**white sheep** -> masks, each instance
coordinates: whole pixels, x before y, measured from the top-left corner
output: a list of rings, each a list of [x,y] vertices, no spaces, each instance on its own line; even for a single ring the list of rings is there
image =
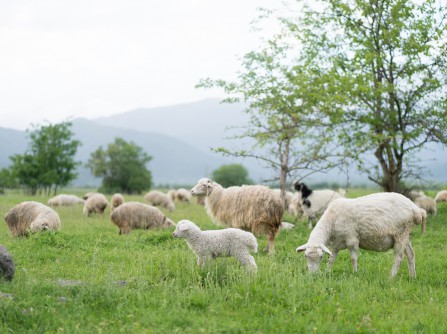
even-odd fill
[[[299,192],[295,193],[294,193],[292,198],[289,204],[288,209],[288,213],[293,216],[297,218],[301,218],[303,215],[303,210],[301,206],[301,193]]]
[[[435,200],[436,202],[447,201],[447,190],[442,190],[438,192],[435,198]]]
[[[175,205],[174,203],[168,195],[160,191],[155,191],[155,190],[147,193],[144,197],[145,201],[154,206],[159,206],[166,209],[171,212],[175,210]]]
[[[48,200],[48,205],[53,206],[69,206],[84,203],[84,200],[75,195],[61,194],[58,195]]]
[[[414,202],[417,206],[425,210],[427,213],[428,214],[436,215],[437,211],[436,202],[435,200],[429,197],[425,196],[420,196],[415,199]]]
[[[56,231],[60,229],[61,225],[61,221],[59,215],[51,208],[41,203],[31,201],[27,201],[18,204],[11,208],[4,217],[6,223],[13,236],[24,236],[28,235],[28,231],[33,232],[31,233],[47,230],[52,230]]]
[[[157,208],[153,206],[137,202],[125,202],[111,212],[110,217],[113,223],[119,227],[119,234],[125,234],[130,233],[132,229],[168,228],[176,225]]]
[[[176,190],[176,195],[175,199],[180,202],[187,203],[189,204],[191,200],[191,194],[189,190],[182,188],[180,188]]]
[[[295,225],[291,223],[286,222],[282,222],[280,228],[283,229],[287,230],[290,229],[294,229],[295,227]]]
[[[87,217],[94,213],[101,214],[103,214],[105,209],[109,204],[106,198],[103,194],[97,193],[95,193],[86,199],[84,205],[83,211],[83,215]]]
[[[220,230],[203,231],[195,224],[188,220],[181,220],[177,225],[173,235],[176,238],[184,238],[197,257],[197,262],[199,266],[204,266],[206,262],[220,256],[233,256],[244,266],[250,271],[257,272],[257,266],[254,258],[250,255],[250,251],[257,252],[257,240],[253,234],[239,229],[231,228]]]
[[[112,211],[119,206],[125,202],[123,195],[119,193],[115,193],[111,198],[111,209]]]
[[[332,267],[339,251],[345,249],[349,250],[354,271],[357,271],[357,260],[359,248],[374,251],[386,251],[393,248],[395,253],[395,258],[391,274],[393,278],[397,273],[405,252],[408,261],[410,277],[415,277],[415,258],[410,239],[410,235],[414,226],[418,224],[425,225],[426,212],[418,207],[409,199],[401,194],[393,193],[377,193],[353,199],[340,198],[331,203],[312,231],[307,243],[297,248],[297,252],[305,251],[309,271],[314,272],[319,268],[324,252],[328,253],[330,257],[328,268]],[[332,253],[327,247],[331,245]]]
[[[191,189],[192,196],[205,197],[205,204],[208,214],[216,223],[231,227],[238,228],[257,234],[260,233],[267,234],[268,240],[268,250],[270,254],[274,252],[274,239],[281,225],[284,208],[283,204],[278,195],[271,189],[267,187],[258,185],[224,188],[220,185],[207,178],[203,178],[198,181],[198,184]]]
[[[303,183],[299,181],[295,181],[293,184],[295,190],[300,193],[300,204],[303,212],[303,216],[308,217],[308,227],[312,229],[312,223],[317,217],[323,213],[330,203],[336,199],[343,197],[340,193],[328,189],[322,190],[313,190],[309,188]]]

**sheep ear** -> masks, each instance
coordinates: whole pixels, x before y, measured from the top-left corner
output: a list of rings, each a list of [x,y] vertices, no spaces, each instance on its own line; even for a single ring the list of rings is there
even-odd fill
[[[296,252],[301,252],[306,250],[307,248],[307,244],[306,244],[299,246],[296,250]]]
[[[188,230],[189,226],[185,224],[183,224],[179,226],[179,230],[181,231],[185,231]]]
[[[320,246],[324,252],[325,252],[331,256],[332,256],[332,253],[331,252],[325,245],[321,244]]]

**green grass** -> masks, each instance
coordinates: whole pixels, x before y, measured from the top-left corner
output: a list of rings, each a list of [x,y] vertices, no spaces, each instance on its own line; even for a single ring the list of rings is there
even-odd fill
[[[426,235],[421,236],[419,226],[413,230],[413,244],[416,254],[417,278],[410,279],[404,261],[396,278],[390,280],[393,252],[379,253],[361,251],[359,259],[359,273],[352,273],[348,252],[341,252],[331,273],[322,270],[316,275],[307,274],[305,257],[294,249],[307,241],[309,231],[303,221],[298,221],[296,230],[282,231],[277,238],[275,255],[269,256],[262,251],[254,256],[259,267],[257,276],[250,275],[232,258],[219,258],[203,270],[197,266],[195,257],[184,241],[172,238],[172,230],[135,231],[125,236],[118,236],[118,228],[110,222],[108,215],[86,219],[82,215],[82,206],[57,209],[62,221],[61,232],[35,234],[28,238],[12,239],[5,224],[0,224],[0,241],[13,256],[16,266],[16,274],[13,282],[0,282],[0,292],[13,294],[13,297],[0,297],[0,333],[314,333],[443,333],[447,332],[447,212],[447,204],[438,205],[438,216],[429,218]],[[177,204],[176,212],[167,215],[175,221],[185,218],[192,220],[205,229],[216,229],[202,206]],[[24,195],[11,194],[0,197],[0,212],[4,215],[14,204],[27,199]],[[59,286],[59,280],[82,281],[81,285]],[[261,251],[268,244],[262,235],[258,240]],[[38,195],[34,200],[46,203],[48,198]],[[142,196],[126,196],[127,200],[143,200]],[[349,196],[357,196],[367,192],[357,189]]]

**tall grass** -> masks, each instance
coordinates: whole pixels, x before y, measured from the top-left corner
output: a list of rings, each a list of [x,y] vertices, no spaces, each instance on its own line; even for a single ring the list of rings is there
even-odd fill
[[[417,277],[411,280],[404,262],[395,280],[390,278],[393,254],[362,251],[359,258],[359,272],[352,273],[348,252],[341,252],[331,273],[323,270],[317,275],[308,275],[304,256],[294,251],[297,246],[306,243],[309,233],[304,221],[296,221],[297,228],[280,232],[276,242],[276,252],[272,257],[261,251],[255,256],[258,266],[258,275],[249,275],[234,258],[219,258],[202,270],[197,266],[195,257],[184,241],[172,238],[172,230],[132,231],[130,235],[119,236],[117,227],[111,223],[108,215],[86,218],[82,217],[82,206],[57,208],[63,224],[60,232],[35,234],[28,238],[12,239],[5,224],[0,224],[0,241],[13,256],[16,266],[16,276],[12,282],[0,281],[0,333],[312,333],[443,333],[447,332],[447,219],[447,204],[438,205],[438,216],[429,218],[426,236],[421,236],[419,227],[413,231],[413,244],[416,254]],[[177,204],[176,212],[166,214],[175,221],[185,218],[192,220],[205,229],[218,229],[207,216],[203,207],[196,205]],[[14,205],[27,199],[24,195],[10,194],[0,198],[0,212],[4,214]],[[258,238],[261,250],[267,246],[266,238],[262,236]],[[127,200],[143,200],[143,196],[126,196]],[[46,203],[48,198],[37,196],[34,200]],[[293,222],[293,218],[285,216],[285,220]],[[349,193],[352,197],[361,194]]]

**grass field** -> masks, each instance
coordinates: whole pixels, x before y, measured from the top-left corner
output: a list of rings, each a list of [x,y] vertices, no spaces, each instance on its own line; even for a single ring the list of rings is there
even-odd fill
[[[447,333],[447,204],[438,205],[438,216],[429,218],[426,235],[421,236],[420,227],[414,228],[412,240],[415,252],[417,277],[410,280],[405,261],[394,281],[390,277],[394,252],[380,253],[361,251],[358,272],[352,273],[348,251],[342,251],[336,261],[332,272],[326,272],[323,267],[319,274],[308,275],[304,256],[295,252],[296,247],[306,242],[309,234],[304,222],[298,220],[296,229],[280,232],[276,242],[276,253],[271,257],[262,251],[255,255],[259,273],[252,277],[232,258],[219,258],[203,270],[197,266],[195,257],[184,241],[172,238],[172,230],[136,230],[125,236],[119,236],[117,227],[111,223],[107,211],[105,216],[86,219],[82,215],[82,206],[57,208],[62,221],[61,232],[35,234],[28,238],[12,239],[5,224],[0,224],[0,241],[13,256],[16,266],[16,275],[12,282],[0,282],[0,333]],[[204,229],[216,229],[201,206],[177,204],[176,212],[167,215],[175,221],[186,218],[195,222]],[[29,198],[23,195],[8,194],[0,196],[0,212],[3,216],[12,206]],[[258,238],[261,251],[266,246],[266,238],[262,236]],[[348,194],[353,197],[369,192],[357,190]],[[143,196],[127,196],[126,200],[143,200]],[[46,203],[49,198],[37,196],[33,200]]]

